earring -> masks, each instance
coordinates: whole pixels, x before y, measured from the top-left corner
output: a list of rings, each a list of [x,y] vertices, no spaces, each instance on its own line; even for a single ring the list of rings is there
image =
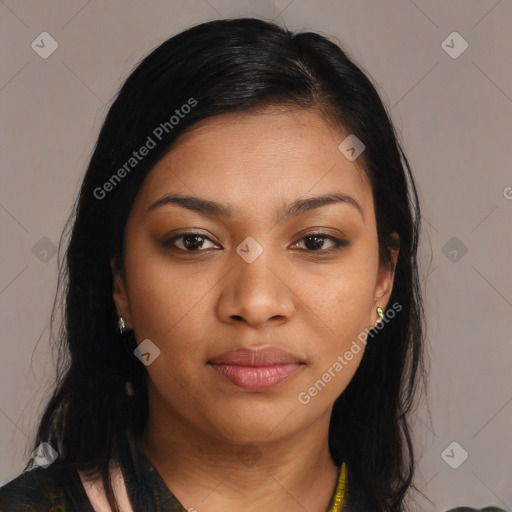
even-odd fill
[[[123,334],[126,327],[126,324],[124,318],[121,316],[120,315],[118,322],[118,327],[121,334]]]
[[[383,311],[381,307],[377,307],[376,309],[379,317],[376,322],[379,323],[381,323],[383,320],[384,315]]]

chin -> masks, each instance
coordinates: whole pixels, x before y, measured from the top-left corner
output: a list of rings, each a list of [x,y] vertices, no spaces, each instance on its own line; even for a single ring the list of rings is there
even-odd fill
[[[270,412],[264,416],[253,412],[246,415],[242,418],[234,418],[227,415],[220,418],[215,423],[218,433],[226,442],[243,445],[249,443],[267,443],[278,440],[293,433],[288,429],[293,426],[294,432],[299,425],[296,418],[292,423],[285,420],[287,414],[281,415]]]

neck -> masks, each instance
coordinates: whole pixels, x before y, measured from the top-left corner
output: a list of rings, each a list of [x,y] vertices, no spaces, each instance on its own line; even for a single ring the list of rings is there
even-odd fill
[[[338,478],[338,469],[330,457],[328,446],[328,431],[330,414],[330,410],[305,429],[279,437],[276,432],[279,426],[263,440],[236,442],[219,434],[201,430],[176,413],[170,413],[163,419],[160,414],[157,420],[151,413],[145,432],[137,441],[139,446],[156,468],[167,486],[187,510],[197,509],[203,512],[242,510],[248,512],[264,510],[296,511],[299,505],[304,510],[325,512],[336,487]]]

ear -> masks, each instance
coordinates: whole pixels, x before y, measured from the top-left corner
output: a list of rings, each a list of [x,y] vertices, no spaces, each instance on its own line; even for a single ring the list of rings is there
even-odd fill
[[[120,269],[117,257],[110,258],[110,263],[113,279],[113,299],[116,306],[117,316],[123,316],[128,331],[133,328],[132,317],[126,290],[126,286],[123,274]]]
[[[380,265],[376,285],[374,299],[374,304],[372,314],[373,321],[372,325],[374,326],[379,317],[376,311],[376,307],[380,307],[385,311],[387,304],[388,304],[393,287],[396,265],[399,253],[399,249],[390,249],[391,257],[391,261],[390,265]],[[397,233],[393,233],[392,237],[399,243],[399,237]]]

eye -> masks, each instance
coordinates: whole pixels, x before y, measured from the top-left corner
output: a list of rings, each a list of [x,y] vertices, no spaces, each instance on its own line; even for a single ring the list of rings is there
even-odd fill
[[[209,242],[213,245],[205,249],[210,249],[217,247],[209,238],[202,234],[193,232],[187,232],[173,237],[163,242],[164,246],[172,246],[180,250],[188,252],[207,252],[201,249],[205,248],[205,243]]]
[[[348,241],[340,239],[328,234],[320,232],[309,233],[300,239],[293,245],[296,245],[302,241],[306,244],[306,249],[301,249],[306,251],[315,252],[329,252],[337,250],[342,247],[349,245]],[[323,248],[326,240],[330,241],[331,246],[328,248]]]
[[[175,236],[163,242],[164,247],[170,247],[187,252],[205,252],[209,249],[220,248],[213,241],[203,234],[194,232],[187,232]],[[325,253],[338,250],[341,247],[349,245],[350,242],[335,237],[326,233],[320,232],[312,232],[304,236],[295,243],[294,247],[303,242],[306,248],[298,248],[301,250],[311,252]],[[330,242],[330,247],[325,247],[326,241]],[[208,243],[212,244],[208,248]]]

